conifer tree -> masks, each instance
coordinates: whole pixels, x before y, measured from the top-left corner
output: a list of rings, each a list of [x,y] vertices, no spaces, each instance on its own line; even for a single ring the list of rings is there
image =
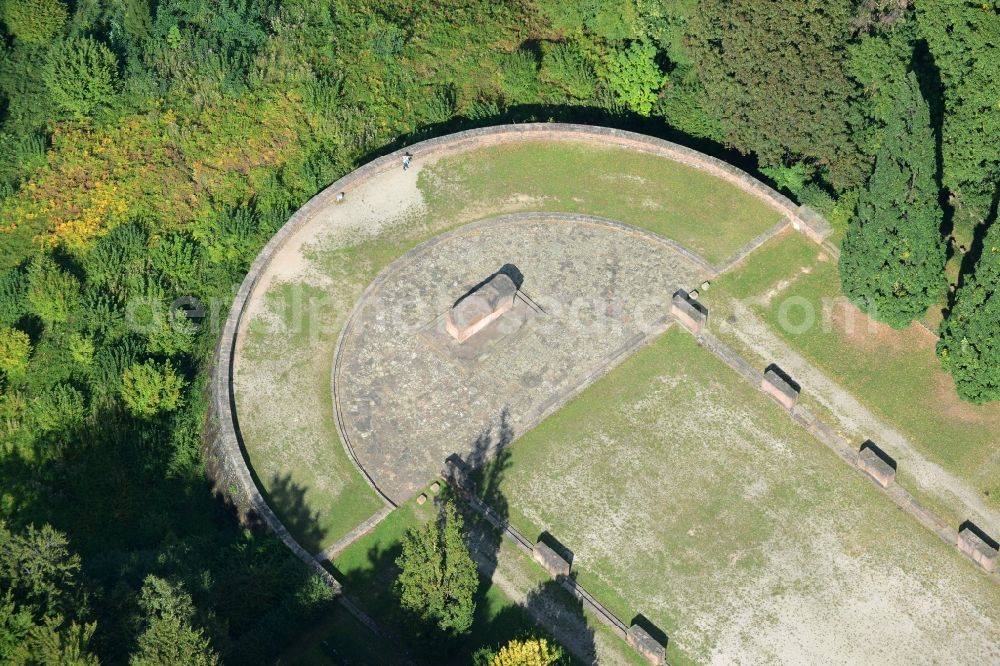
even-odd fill
[[[921,316],[940,296],[945,286],[945,243],[940,229],[942,214],[938,199],[939,190],[936,180],[935,146],[927,102],[923,98],[915,75],[910,73],[898,91],[896,106],[901,114],[890,122],[876,160],[875,169],[860,196],[855,216],[851,222],[842,245],[840,272],[843,291],[851,300],[870,315],[896,328],[902,328]]]
[[[402,553],[396,561],[401,570],[395,586],[402,607],[449,634],[463,634],[471,627],[475,606],[474,595],[478,586],[477,568],[462,537],[463,520],[449,501],[442,508],[436,519],[406,533],[402,542]]]
[[[971,276],[959,290],[953,307],[941,326],[937,351],[943,365],[953,376],[958,394],[962,399],[977,404],[1000,399],[1000,296],[1000,225],[994,222],[987,232],[982,253]]]

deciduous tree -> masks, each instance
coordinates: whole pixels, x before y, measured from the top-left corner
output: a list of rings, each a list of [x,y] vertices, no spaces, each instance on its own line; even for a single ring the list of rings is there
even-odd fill
[[[150,418],[159,414],[172,411],[178,407],[181,401],[181,390],[184,384],[183,379],[178,376],[169,362],[162,364],[149,360],[143,363],[134,363],[123,372],[121,393],[123,400],[131,412],[137,416]]]
[[[805,159],[829,170],[831,183],[840,190],[861,181],[866,170],[865,159],[857,150],[852,133],[852,98],[859,92],[845,72],[846,46],[851,36],[853,3],[848,0],[804,0],[796,3],[779,0],[702,0],[689,21],[687,45],[703,89],[701,108],[717,113],[728,144],[744,152],[757,154],[766,166]]]

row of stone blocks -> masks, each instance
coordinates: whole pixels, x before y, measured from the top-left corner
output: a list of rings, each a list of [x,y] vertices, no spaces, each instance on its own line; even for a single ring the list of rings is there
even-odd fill
[[[641,626],[633,623],[626,632],[626,642],[651,664],[655,666],[662,666],[666,664],[665,651],[665,645],[656,639],[645,629]],[[571,565],[569,560],[540,539],[535,544],[532,551],[532,558],[554,578],[569,577],[571,569]]]
[[[959,531],[956,544],[957,548],[988,572],[992,572],[996,567],[1000,550],[995,542],[968,522]],[[895,482],[897,462],[869,440],[862,445],[857,455],[856,466],[885,490]],[[772,364],[765,371],[761,379],[759,388],[790,412],[794,409],[801,387],[776,365]],[[685,291],[679,289],[673,296],[671,312],[679,322],[695,334],[701,333],[707,318],[707,311]]]
[[[960,527],[956,540],[956,547],[986,571],[991,573],[996,567],[1000,551],[994,541],[971,523],[967,522]],[[883,488],[887,488],[894,483],[897,463],[870,440],[862,445],[857,458],[857,466]]]

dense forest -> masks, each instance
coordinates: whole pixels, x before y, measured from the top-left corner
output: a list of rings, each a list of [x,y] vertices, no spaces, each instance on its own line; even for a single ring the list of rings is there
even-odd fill
[[[331,592],[273,538],[243,530],[205,479],[200,452],[207,373],[224,311],[256,252],[297,207],[340,175],[398,145],[467,127],[505,122],[563,120],[611,125],[663,136],[737,162],[829,218],[843,242],[843,292],[875,316],[900,328],[935,308],[944,313],[938,352],[964,398],[977,402],[1000,399],[1000,296],[1000,226],[994,224],[1000,189],[1000,1],[946,0],[410,0],[0,0],[3,45],[0,54],[0,663],[267,663],[331,604]]]

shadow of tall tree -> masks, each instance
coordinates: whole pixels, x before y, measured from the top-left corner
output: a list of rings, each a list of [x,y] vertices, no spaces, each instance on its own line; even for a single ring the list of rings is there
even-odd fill
[[[497,423],[485,427],[473,442],[466,457],[454,462],[463,468],[465,500],[473,502],[478,501],[489,511],[490,519],[461,502],[466,526],[466,541],[484,576],[489,579],[493,577],[503,537],[503,528],[509,519],[509,505],[502,489],[503,476],[511,463],[509,447],[515,437],[510,421],[509,409],[505,406],[500,412]]]

